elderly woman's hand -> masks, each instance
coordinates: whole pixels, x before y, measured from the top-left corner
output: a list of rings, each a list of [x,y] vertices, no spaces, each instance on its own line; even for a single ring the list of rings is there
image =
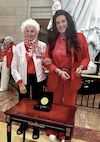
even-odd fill
[[[52,63],[52,59],[51,58],[47,58],[43,60],[43,64],[46,65],[48,65]]]
[[[26,87],[23,82],[19,84],[19,87],[20,93],[25,94],[27,93],[27,91]]]

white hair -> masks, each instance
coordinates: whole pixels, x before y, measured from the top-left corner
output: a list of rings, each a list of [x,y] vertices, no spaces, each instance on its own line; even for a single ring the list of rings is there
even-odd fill
[[[26,27],[31,26],[32,26],[36,29],[37,33],[38,34],[40,30],[40,26],[38,22],[34,19],[30,19],[32,18],[26,20],[22,23],[21,27],[21,31],[24,33]]]
[[[4,39],[5,44],[6,42],[11,43],[15,42],[14,41],[14,39],[10,36],[6,36]]]

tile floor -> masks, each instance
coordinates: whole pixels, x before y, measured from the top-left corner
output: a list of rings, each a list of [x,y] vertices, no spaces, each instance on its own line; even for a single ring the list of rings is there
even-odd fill
[[[94,108],[89,108],[85,107],[77,106],[77,110],[75,116],[75,126],[72,142],[100,142],[100,109]],[[18,102],[18,94],[15,88],[10,85],[9,84],[9,88],[8,91],[2,92],[0,92],[0,122],[5,122],[5,116],[3,112],[14,105]],[[98,94],[98,99],[100,99],[100,94]],[[40,141],[43,142],[47,142],[46,140],[42,140],[44,141]],[[0,134],[1,132],[1,126],[0,128]],[[5,142],[4,140],[3,142]],[[15,142],[14,140],[13,142]],[[40,142],[39,140],[38,142]],[[16,136],[17,138],[17,135]]]

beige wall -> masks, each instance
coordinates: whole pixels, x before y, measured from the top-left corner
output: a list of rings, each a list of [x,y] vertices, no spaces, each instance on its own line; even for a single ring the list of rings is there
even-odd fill
[[[51,7],[53,2],[53,0],[0,0],[0,36],[6,37],[5,36],[9,35],[13,37],[15,41],[15,43],[19,43],[23,38],[22,34],[20,30],[20,27],[23,21],[28,18],[31,17],[35,18],[39,19],[38,18],[44,19],[48,18],[47,19],[51,17],[52,15]]]

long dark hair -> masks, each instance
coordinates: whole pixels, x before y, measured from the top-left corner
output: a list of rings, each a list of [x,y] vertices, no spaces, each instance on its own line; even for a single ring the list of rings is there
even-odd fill
[[[79,41],[77,36],[75,24],[73,19],[70,14],[66,11],[62,10],[58,10],[53,17],[52,27],[48,32],[48,43],[50,47],[49,51],[49,55],[52,59],[52,52],[55,46],[56,41],[60,33],[58,31],[56,25],[56,18],[61,15],[64,15],[65,16],[68,23],[68,26],[65,33],[66,43],[66,47],[68,47],[66,51],[67,53],[71,54],[71,47],[75,48],[74,49],[74,55],[76,60],[78,52],[80,49]]]

